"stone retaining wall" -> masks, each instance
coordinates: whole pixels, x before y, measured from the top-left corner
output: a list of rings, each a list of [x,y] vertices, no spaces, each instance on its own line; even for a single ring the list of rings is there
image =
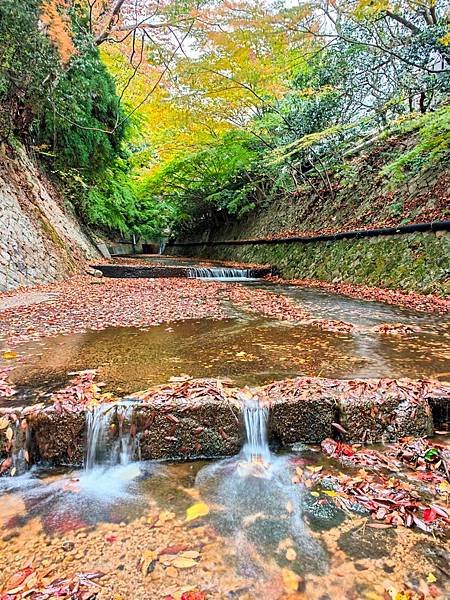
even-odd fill
[[[450,233],[443,231],[359,239],[317,242],[309,244],[283,243],[268,245],[228,246],[188,246],[174,249],[179,254],[202,259],[256,263],[273,265],[280,276],[286,279],[313,279],[334,283],[361,284],[410,292],[431,293],[443,296],[450,295],[450,284],[448,276],[448,267],[450,259]]]
[[[51,185],[39,172],[35,165],[29,160],[24,151],[18,151],[13,159],[2,154],[0,149],[0,292],[18,287],[50,282],[61,278],[77,270],[81,261],[99,256],[98,250],[82,229],[73,213],[63,202]]]

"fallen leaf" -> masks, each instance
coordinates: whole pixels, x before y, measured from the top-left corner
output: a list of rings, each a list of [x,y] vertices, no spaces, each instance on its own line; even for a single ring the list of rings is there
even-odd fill
[[[9,360],[17,358],[17,356],[18,356],[16,352],[7,350],[8,351],[3,352],[2,357],[4,359]]]
[[[433,573],[431,571],[427,576],[426,581],[431,584],[436,582],[437,580]]]
[[[197,561],[191,558],[188,558],[180,556],[173,561],[173,566],[179,569],[184,569],[191,568],[197,565]]]
[[[196,558],[200,557],[200,553],[197,551],[189,550],[191,551],[185,551],[181,552],[180,556],[186,558],[196,559]]]
[[[146,575],[150,572],[150,568],[155,561],[157,560],[157,556],[156,552],[151,550],[148,550],[143,553],[141,561],[141,574]]]
[[[289,569],[283,568],[281,572],[284,586],[286,593],[292,593],[297,591],[299,584],[301,580],[301,577]]]
[[[191,591],[185,592],[181,595],[181,599],[179,600],[206,600],[206,595],[204,592],[197,590],[193,590]]]
[[[437,515],[436,511],[432,508],[428,508],[424,510],[423,516],[423,520],[426,524],[431,523],[436,519]]]
[[[205,516],[209,514],[209,508],[207,504],[203,502],[198,502],[193,505],[186,510],[186,521],[189,522],[198,518]]]
[[[289,561],[294,561],[297,557],[296,551],[292,548],[288,548],[288,549],[286,552],[286,559]]]

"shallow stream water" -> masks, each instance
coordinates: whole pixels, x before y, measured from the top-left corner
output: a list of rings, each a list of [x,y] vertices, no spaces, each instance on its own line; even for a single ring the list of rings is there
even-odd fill
[[[135,462],[112,466],[96,464],[82,470],[36,468],[21,477],[0,479],[0,577],[7,579],[33,557],[33,565],[38,571],[66,575],[81,571],[100,571],[105,574],[99,581],[98,598],[104,600],[181,598],[184,591],[202,591],[206,599],[231,599],[252,600],[262,596],[268,600],[308,599],[313,600],[360,599],[397,598],[404,588],[428,590],[427,578],[431,576],[445,596],[448,555],[445,541],[408,528],[376,529],[363,510],[348,511],[337,507],[326,486],[307,487],[294,482],[297,469],[355,473],[355,468],[345,468],[326,458],[315,447],[286,449],[280,454],[271,454],[260,434],[262,419],[256,414],[248,419],[253,432],[239,455],[222,461],[179,463]],[[189,554],[188,563],[182,562],[184,553]]]
[[[375,528],[365,512],[339,509],[326,487],[308,487],[294,482],[297,468],[354,474],[356,469],[327,460],[316,447],[287,448],[275,455],[265,446],[261,413],[248,414],[249,442],[240,455],[222,461],[174,463],[128,462],[125,445],[119,448],[115,465],[93,450],[86,470],[34,468],[20,477],[0,479],[0,586],[31,558],[38,571],[64,575],[79,571],[103,571],[97,592],[99,600],[178,600],[193,590],[204,592],[206,599],[329,600],[407,600],[401,593],[407,587],[429,594],[430,582],[435,581],[441,598],[448,597],[448,541],[407,528]],[[359,326],[355,333],[332,333],[312,326],[253,316],[228,305],[228,320],[192,320],[145,329],[115,328],[50,338],[17,347],[19,358],[10,376],[18,391],[15,403],[34,402],[67,382],[71,371],[98,369],[98,380],[120,396],[185,373],[197,377],[230,377],[239,385],[262,383],[303,374],[339,378],[368,377],[432,377],[450,380],[448,348],[450,326],[439,317],[374,303],[354,300],[315,290],[257,282],[248,284],[293,297],[317,318],[340,319]],[[419,332],[407,335],[380,335],[371,329],[381,323],[403,323],[421,328]],[[175,560],[187,552],[192,566],[176,566]]]
[[[19,346],[16,350],[20,356],[10,377],[18,391],[14,401],[18,404],[33,402],[68,382],[70,372],[87,369],[98,369],[98,380],[107,383],[106,388],[120,395],[134,392],[167,381],[170,377],[185,374],[195,377],[230,377],[238,385],[258,385],[277,379],[302,375],[338,378],[371,377],[429,377],[450,381],[450,323],[437,316],[398,308],[379,303],[355,300],[315,290],[259,283],[243,284],[287,295],[300,303],[316,318],[342,320],[358,326],[358,330],[348,333],[322,331],[315,325],[294,323],[250,315],[235,307],[227,306],[228,319],[218,321],[210,319],[190,320],[142,329],[118,327],[48,338]],[[420,331],[406,335],[378,334],[372,328],[383,323],[399,323],[418,327]]]

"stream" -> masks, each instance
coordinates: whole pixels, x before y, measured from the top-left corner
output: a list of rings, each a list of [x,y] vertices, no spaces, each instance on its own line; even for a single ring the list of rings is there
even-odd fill
[[[57,468],[39,464],[20,476],[0,478],[0,587],[32,558],[34,567],[50,580],[68,573],[101,571],[102,576],[92,582],[91,592],[100,600],[251,600],[262,596],[268,600],[401,600],[436,597],[428,594],[435,581],[441,598],[448,598],[448,542],[418,529],[374,527],[364,510],[334,503],[333,488],[295,481],[298,474],[326,471],[356,476],[358,468],[324,456],[317,447],[297,445],[272,451],[267,442],[268,409],[249,402],[242,413],[247,440],[238,456],[218,461],[170,462],[131,460],[139,452],[128,434],[119,434],[116,446],[105,448],[103,441],[110,423],[107,408],[99,405],[89,415],[85,469]],[[259,281],[244,281],[239,284],[292,297],[317,318],[341,320],[359,326],[351,333],[323,331],[312,325],[255,316],[227,302],[225,320],[193,319],[141,329],[122,327],[52,337],[19,345],[10,379],[18,392],[12,399],[0,400],[6,406],[46,401],[51,392],[67,384],[73,371],[95,368],[106,389],[123,396],[185,374],[195,377],[227,377],[240,386],[262,384],[273,380],[304,375],[349,379],[357,377],[427,377],[450,381],[449,353],[450,324],[441,317],[372,302],[354,300],[321,291]],[[409,335],[381,335],[372,329],[382,323],[401,323],[418,329]],[[425,595],[403,596],[403,589],[414,590]],[[125,417],[129,408],[125,400],[120,407]],[[161,257],[152,259],[165,264],[172,260]]]
[[[450,322],[438,316],[373,302],[355,300],[316,290],[276,284],[248,281],[239,284],[284,295],[295,300],[318,318],[342,320],[359,327],[351,333],[323,331],[312,324],[291,322],[248,314],[236,306],[225,305],[228,318],[223,320],[193,319],[146,328],[112,327],[99,331],[91,330],[84,333],[54,336],[18,346],[15,350],[20,356],[10,377],[17,390],[14,402],[19,405],[44,400],[49,393],[65,385],[70,378],[69,372],[95,368],[98,373],[98,380],[106,383],[106,389],[124,395],[168,381],[170,377],[187,374],[193,377],[229,377],[238,385],[257,385],[280,379],[304,375],[348,379],[359,377],[389,377],[432,378],[444,381],[450,381]],[[415,327],[418,331],[405,335],[381,335],[372,329],[383,323],[398,323]]]

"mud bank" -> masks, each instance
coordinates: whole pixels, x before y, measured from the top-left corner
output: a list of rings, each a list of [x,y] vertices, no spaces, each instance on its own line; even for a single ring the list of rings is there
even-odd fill
[[[190,379],[154,388],[125,399],[132,404],[132,410],[124,420],[119,411],[119,403],[112,403],[106,443],[113,443],[119,432],[137,439],[141,459],[191,459],[232,455],[237,453],[243,442],[240,412],[244,403],[252,398],[270,406],[269,436],[271,441],[285,445],[298,442],[317,443],[328,437],[343,438],[348,441],[369,443],[395,441],[405,436],[427,436],[433,432],[432,402],[450,402],[450,387],[427,381],[376,379],[346,381],[317,378],[295,378],[256,388],[238,389],[216,379]],[[82,465],[87,445],[86,414],[95,407],[54,404],[46,407],[41,404],[25,408],[0,410],[0,455],[3,459],[0,472],[23,470],[30,464],[43,461],[55,464]]]

